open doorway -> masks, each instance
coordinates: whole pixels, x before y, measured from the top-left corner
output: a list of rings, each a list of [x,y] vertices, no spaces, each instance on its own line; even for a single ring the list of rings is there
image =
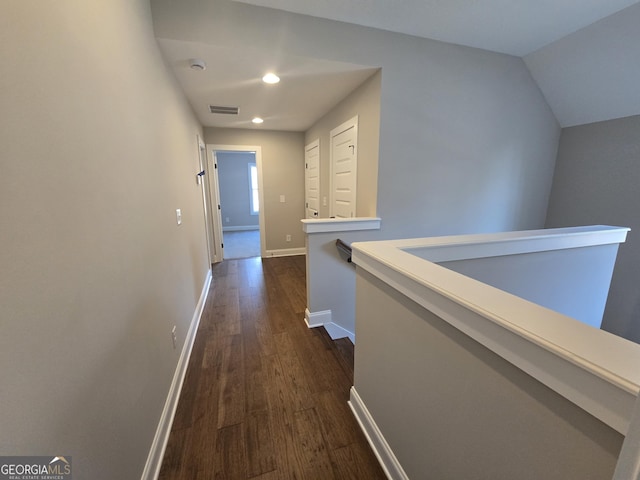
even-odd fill
[[[254,146],[209,145],[207,149],[210,154],[214,175],[210,177],[212,197],[216,204],[212,210],[214,214],[214,237],[220,239],[215,258],[216,263],[224,259],[243,258],[264,256],[264,224],[261,212],[263,203],[262,186],[261,148]]]
[[[258,179],[255,152],[225,151],[220,151],[216,153],[220,198],[225,259],[256,257],[260,256],[259,216],[260,210]]]

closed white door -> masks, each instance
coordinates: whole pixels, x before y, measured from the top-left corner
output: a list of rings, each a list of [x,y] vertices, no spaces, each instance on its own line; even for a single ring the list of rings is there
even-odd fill
[[[317,218],[319,215],[319,197],[320,193],[319,186],[320,181],[319,162],[319,140],[316,140],[305,147],[305,206],[306,218]]]
[[[358,117],[356,116],[338,127],[332,130],[330,134],[331,143],[330,147],[331,167],[331,216],[338,218],[351,218],[356,216],[357,157],[357,125]]]

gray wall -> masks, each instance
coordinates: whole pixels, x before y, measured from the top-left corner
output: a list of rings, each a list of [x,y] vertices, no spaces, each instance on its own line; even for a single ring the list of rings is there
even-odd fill
[[[278,52],[381,67],[380,136],[376,214],[382,218],[382,229],[377,237],[401,237],[540,228],[544,224],[560,129],[550,109],[520,58],[379,30],[257,7],[227,0],[208,2],[200,0],[152,0],[157,37],[201,42],[212,45],[267,49],[277,58]]]
[[[486,480],[598,480],[611,478],[621,446],[623,436],[447,323],[433,313],[417,305],[362,269],[357,269],[355,388],[410,479],[458,480],[463,479]]]
[[[317,233],[307,234],[307,277],[307,308],[312,314],[330,309],[332,322],[351,334],[355,334],[355,264],[346,262],[336,247],[336,237],[348,244],[355,242],[368,240],[376,231],[352,231]]]
[[[581,321],[600,329],[619,244],[610,244],[587,247],[573,248],[490,257],[437,262],[442,266],[530,301]]]
[[[250,199],[249,164],[255,164],[255,154],[243,152],[218,152],[217,157],[218,175],[223,229],[233,230],[233,227],[259,227],[259,216],[250,214]]]
[[[0,455],[67,455],[73,458],[74,478],[106,479],[141,477],[180,353],[208,269],[201,190],[194,180],[199,167],[196,137],[202,132],[176,83],[165,67],[154,39],[147,0],[75,1],[5,0],[0,5],[0,226],[0,406]],[[178,349],[172,348],[171,326],[177,325]],[[182,208],[183,225],[176,226],[176,208]]]
[[[207,144],[262,146],[262,164],[264,204],[261,213],[264,217],[266,251],[283,250],[297,248],[304,248],[305,241],[300,220],[304,217],[304,135],[300,132],[282,132],[262,130],[205,128],[205,140]],[[280,195],[285,195],[285,203],[280,203]],[[287,234],[291,235],[291,242],[286,242]]]
[[[592,224],[604,224],[631,227],[626,243],[620,246],[604,317],[602,328],[616,334],[640,343],[640,239],[640,216],[638,210],[640,167],[640,115],[625,118],[562,129],[556,169],[545,227],[559,227]]]
[[[376,216],[379,151],[380,105],[380,94],[382,74],[378,71],[314,124],[305,134],[305,145],[319,138],[320,152],[320,194],[321,198],[319,216],[326,218],[330,216],[330,131],[357,115],[358,119],[358,143],[356,217]],[[327,197],[327,206],[322,206],[322,197]]]

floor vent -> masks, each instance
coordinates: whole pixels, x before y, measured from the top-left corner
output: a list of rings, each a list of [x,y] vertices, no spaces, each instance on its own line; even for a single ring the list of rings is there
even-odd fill
[[[214,114],[238,115],[239,111],[239,107],[220,106],[210,105],[209,108],[211,113]]]

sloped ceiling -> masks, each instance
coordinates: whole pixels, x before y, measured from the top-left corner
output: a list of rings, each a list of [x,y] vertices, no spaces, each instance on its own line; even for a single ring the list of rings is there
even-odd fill
[[[411,0],[228,0],[200,0],[212,2],[224,10],[226,3],[244,3],[400,32],[509,54],[522,57],[562,127],[570,126],[640,114],[640,9],[640,0]],[[266,88],[258,80],[275,61],[265,52],[231,52],[192,42],[187,38],[157,39],[168,64],[175,74],[203,125],[251,128],[250,116],[265,116],[265,123],[259,128],[303,131],[376,70],[371,66],[342,64],[301,57],[279,58],[277,64],[286,74],[277,89]],[[206,111],[209,104],[240,106],[242,118],[212,116]],[[201,72],[189,71],[187,61],[198,56],[217,68]],[[169,0],[150,0],[158,9]],[[211,76],[214,72],[222,73],[214,81]]]
[[[234,0],[241,2],[404,33],[523,57],[527,65],[562,127],[572,126],[640,114],[640,3],[636,0],[482,0],[405,0],[399,1],[379,0]]]
[[[525,62],[546,98],[561,126],[566,127],[640,114],[640,3],[617,13],[548,45],[524,57]]]
[[[481,0],[271,0],[235,0],[245,3],[366,26],[519,56],[525,55],[633,4],[638,0]]]

